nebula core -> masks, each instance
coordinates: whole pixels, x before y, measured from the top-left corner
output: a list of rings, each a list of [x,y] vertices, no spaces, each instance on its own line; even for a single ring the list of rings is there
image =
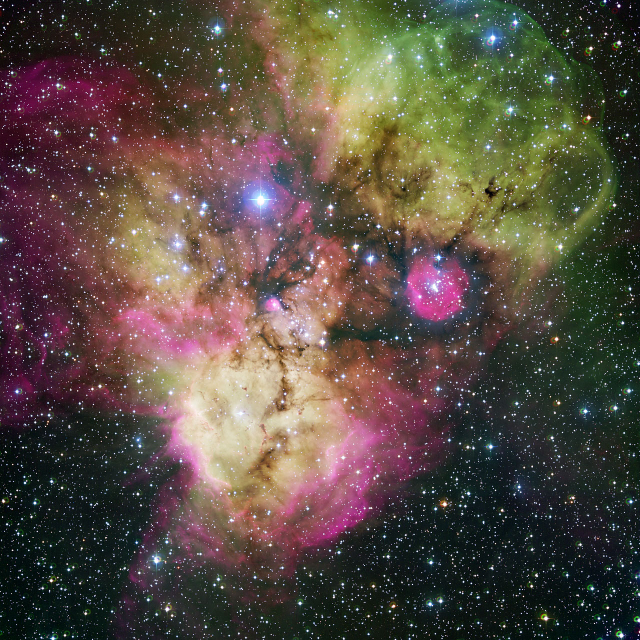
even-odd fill
[[[182,465],[180,482],[160,493],[157,518],[143,539],[123,606],[123,621],[135,611],[137,594],[154,590],[148,567],[162,537],[170,536],[181,554],[267,579],[292,573],[302,550],[327,544],[384,511],[406,481],[433,470],[448,457],[451,428],[499,340],[529,317],[533,291],[550,269],[575,251],[603,218],[615,192],[616,169],[599,125],[604,95],[592,69],[562,55],[527,13],[508,3],[483,1],[443,3],[422,18],[385,26],[375,6],[349,11],[320,3],[278,2],[226,7],[212,28],[212,47],[227,46],[242,29],[245,54],[256,72],[233,84],[221,68],[219,85],[208,87],[186,79],[171,109],[160,80],[119,62],[58,57],[2,71],[3,120],[1,261],[2,347],[1,423],[22,429],[50,414],[76,410],[156,416],[169,441],[161,455]],[[241,102],[240,81],[261,98],[248,105]]]

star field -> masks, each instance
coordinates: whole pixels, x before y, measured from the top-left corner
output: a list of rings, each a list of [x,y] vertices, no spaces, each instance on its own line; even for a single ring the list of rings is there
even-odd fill
[[[497,638],[605,639],[640,636],[639,448],[638,253],[640,17],[635,3],[586,0],[556,3],[455,0],[297,3],[286,0],[127,3],[77,0],[0,4],[0,429],[0,527],[4,561],[0,635],[10,638],[340,639]]]

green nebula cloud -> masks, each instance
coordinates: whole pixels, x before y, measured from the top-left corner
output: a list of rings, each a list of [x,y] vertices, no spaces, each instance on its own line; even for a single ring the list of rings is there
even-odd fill
[[[285,19],[278,25],[286,34],[275,46],[274,67],[287,68],[280,82],[290,97],[290,113],[303,116],[310,130],[310,114],[316,114],[315,135],[323,137],[322,152],[316,159],[316,176],[340,191],[343,206],[357,216],[364,210],[375,214],[383,226],[398,225],[430,237],[435,244],[444,245],[462,237],[477,250],[509,252],[509,260],[520,260],[523,272],[555,262],[554,254],[570,252],[598,223],[615,191],[615,167],[598,126],[604,102],[600,83],[589,68],[565,57],[549,41],[541,27],[518,7],[492,0],[470,3],[449,1],[431,11],[421,25],[406,23],[392,32],[366,13],[335,8],[299,19],[296,35],[287,33]]]

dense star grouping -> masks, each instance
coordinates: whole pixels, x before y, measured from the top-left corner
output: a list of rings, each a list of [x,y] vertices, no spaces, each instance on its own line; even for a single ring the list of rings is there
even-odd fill
[[[82,637],[90,627],[126,637],[257,637],[370,635],[485,634],[552,633],[576,638],[570,627],[594,609],[589,592],[575,605],[583,577],[604,594],[602,613],[589,614],[590,630],[633,629],[629,607],[636,541],[620,531],[620,518],[633,522],[636,432],[629,418],[634,354],[611,346],[621,359],[598,390],[610,407],[600,412],[595,401],[596,368],[578,375],[573,368],[593,359],[587,339],[563,353],[563,343],[587,331],[582,270],[610,279],[609,298],[591,303],[605,315],[615,300],[621,337],[635,297],[617,245],[632,239],[630,194],[637,185],[637,159],[620,153],[631,134],[605,132],[607,92],[594,70],[558,47],[522,8],[497,2],[446,2],[430,11],[409,7],[406,17],[391,8],[284,4],[150,10],[135,19],[147,29],[134,39],[106,6],[56,16],[63,35],[72,16],[75,41],[24,54],[8,21],[10,62],[3,72],[2,354],[0,417],[7,430],[6,456],[18,456],[7,476],[7,526],[17,558],[26,535],[39,585],[15,576],[20,589],[36,590],[53,614],[6,618],[5,628],[53,637]],[[29,493],[33,476],[49,508],[79,510],[82,537],[52,516],[24,515],[44,499]],[[117,574],[96,535],[116,523]],[[96,594],[97,562],[110,563],[108,603]],[[613,428],[617,463],[597,444]],[[595,551],[616,559],[593,579]],[[609,470],[608,489],[590,476],[595,467]],[[43,28],[43,9],[33,8],[29,29]],[[122,504],[143,508],[137,519],[123,520]],[[561,608],[541,592],[541,581],[565,603]],[[84,597],[102,608],[99,616],[76,603]],[[507,568],[520,547],[530,555]],[[577,424],[586,438],[576,454]],[[597,503],[609,491],[614,507]],[[82,563],[82,578],[66,585]],[[37,465],[19,452],[36,451]],[[106,493],[87,499],[104,482]]]

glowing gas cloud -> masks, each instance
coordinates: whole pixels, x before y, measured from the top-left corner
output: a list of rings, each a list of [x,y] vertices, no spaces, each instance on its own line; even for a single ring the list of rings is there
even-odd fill
[[[390,31],[374,9],[280,2],[227,16],[216,38],[231,38],[235,26],[259,53],[263,105],[254,114],[227,90],[214,96],[190,86],[195,112],[184,126],[167,131],[156,85],[122,66],[59,58],[4,73],[2,260],[2,422],[27,425],[52,412],[77,408],[144,412],[162,417],[171,435],[165,455],[182,462],[181,488],[171,493],[143,544],[131,577],[140,590],[151,589],[146,573],[161,536],[170,535],[183,554],[240,567],[247,565],[287,572],[302,549],[329,541],[375,514],[401,484],[442,461],[459,400],[469,391],[501,336],[526,315],[530,291],[548,268],[581,243],[605,211],[614,191],[614,167],[598,127],[601,91],[587,68],[563,58],[532,19],[512,5],[484,0],[472,3],[448,2],[429,13],[422,23],[397,23]]]

